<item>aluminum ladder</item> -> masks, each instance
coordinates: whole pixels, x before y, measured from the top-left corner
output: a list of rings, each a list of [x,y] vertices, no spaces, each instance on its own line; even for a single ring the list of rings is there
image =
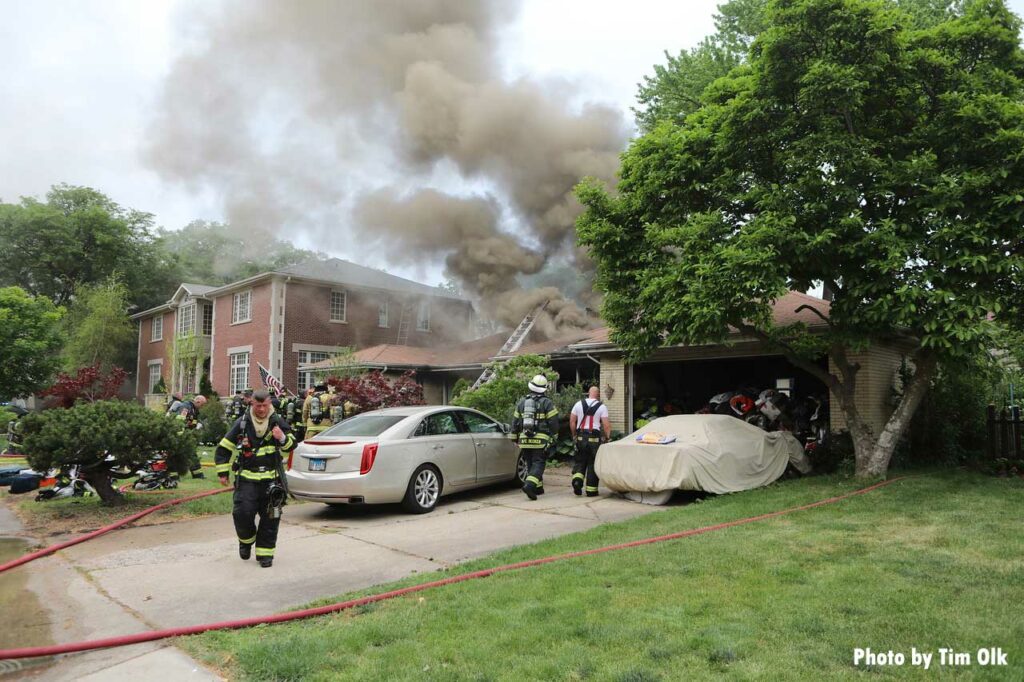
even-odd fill
[[[548,300],[538,306],[522,320],[499,351],[497,356],[505,356],[518,350],[534,325],[535,321],[542,311],[546,309],[550,301]],[[497,363],[487,367],[469,390],[474,390],[490,381],[495,376]]]

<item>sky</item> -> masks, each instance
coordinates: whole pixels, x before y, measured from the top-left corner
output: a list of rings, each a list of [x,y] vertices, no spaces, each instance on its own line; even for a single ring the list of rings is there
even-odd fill
[[[669,54],[693,47],[712,30],[717,0],[522,0],[521,4],[491,0],[376,0],[277,2],[273,0],[0,0],[0,64],[4,64],[0,102],[0,202],[43,196],[51,185],[62,183],[95,187],[123,206],[153,213],[156,225],[173,231],[196,219],[230,222],[248,234],[283,236],[300,245],[433,284],[446,272],[458,272],[474,295],[501,294],[485,276],[492,270],[507,277],[537,271],[553,251],[572,261],[570,188],[580,173],[612,180],[619,153],[632,133],[632,111],[638,82]],[[424,31],[435,17],[470,26],[468,33]],[[443,230],[422,218],[427,211],[447,223]],[[474,147],[464,141],[475,134],[488,142]],[[378,58],[366,45],[389,45]],[[1013,11],[1024,12],[1024,0],[1010,0]]]
[[[155,214],[157,225],[176,230],[194,219],[224,220],[221,198],[213,188],[189,187],[162,180],[139,156],[162,84],[190,29],[182,24],[191,4],[177,0],[39,0],[29,3],[18,0],[2,0],[0,4],[5,20],[0,26],[0,54],[5,95],[0,101],[0,200],[12,203],[22,196],[42,197],[51,185],[62,182],[99,188],[120,204]],[[628,3],[573,0],[528,0],[501,36],[500,57],[510,78],[532,75],[579,80],[588,99],[610,103],[628,116],[639,80],[663,59],[664,49],[674,53],[692,46],[713,29],[712,18],[716,3],[703,0],[680,2],[638,0]]]

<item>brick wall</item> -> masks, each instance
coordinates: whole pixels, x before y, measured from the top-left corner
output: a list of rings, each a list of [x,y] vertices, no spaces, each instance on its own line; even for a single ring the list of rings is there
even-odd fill
[[[628,373],[626,364],[621,355],[601,355],[600,379],[601,397],[609,412],[609,420],[613,431],[622,431],[627,433],[632,431],[631,425],[627,427],[628,406],[631,399],[628,381]],[[613,395],[608,396],[610,388]]]
[[[138,380],[136,397],[141,403],[149,389],[149,360],[162,359],[162,375],[166,385],[170,380],[170,362],[167,356],[167,341],[173,333],[174,327],[174,312],[164,312],[139,320],[139,354],[137,366],[137,374]],[[151,341],[153,320],[157,317],[163,317],[163,340],[155,342]]]
[[[294,346],[311,347],[314,351],[341,347],[364,348],[376,345],[397,343],[403,303],[415,300],[398,293],[343,287],[334,287],[292,281],[284,285],[285,301],[280,378],[293,391],[298,383],[298,353]],[[431,300],[430,331],[416,330],[416,307],[411,307],[407,346],[433,347],[465,340],[472,329],[472,307],[468,302],[439,298]],[[345,322],[330,321],[331,290],[344,290],[346,294]],[[386,298],[388,302],[388,327],[379,327],[379,303]]]
[[[230,366],[229,349],[251,346],[247,385],[254,387],[261,386],[257,363],[269,364],[270,357],[271,305],[272,282],[259,282],[250,288],[238,289],[214,298],[214,330],[211,357],[211,382],[214,390],[223,395],[229,395],[229,378]],[[251,290],[251,322],[231,324],[234,293]]]

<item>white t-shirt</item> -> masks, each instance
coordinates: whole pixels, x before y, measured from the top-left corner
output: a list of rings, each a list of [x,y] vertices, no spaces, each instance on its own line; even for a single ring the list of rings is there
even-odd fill
[[[584,401],[589,406],[598,401],[587,398],[577,402],[572,409],[572,414],[576,415],[577,419],[577,430],[588,431],[602,431],[601,419],[609,417],[608,408],[603,404],[598,408],[592,417],[584,417]]]

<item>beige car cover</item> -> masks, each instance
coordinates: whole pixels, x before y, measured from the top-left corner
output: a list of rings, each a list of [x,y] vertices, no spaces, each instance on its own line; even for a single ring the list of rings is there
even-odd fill
[[[780,477],[790,462],[802,473],[810,472],[810,464],[799,442],[789,432],[766,432],[741,420],[726,415],[676,415],[656,419],[623,439],[602,445],[597,454],[595,467],[602,484],[614,491],[650,493],[677,489],[705,491],[718,494],[747,490],[768,484]],[[651,440],[660,435],[675,441],[665,444],[646,444],[637,442],[637,437],[644,434]]]

